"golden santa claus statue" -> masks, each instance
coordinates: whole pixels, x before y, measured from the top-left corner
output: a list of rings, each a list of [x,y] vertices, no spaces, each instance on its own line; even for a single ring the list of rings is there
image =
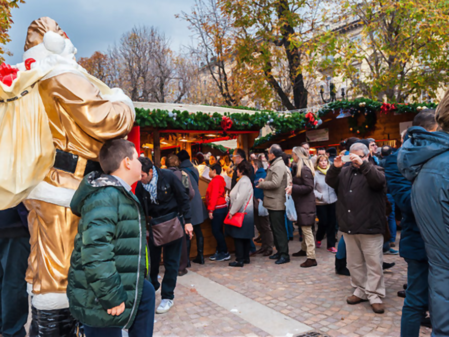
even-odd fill
[[[32,335],[47,336],[69,336],[75,325],[68,309],[69,305],[66,294],[67,278],[79,218],[70,211],[71,199],[83,177],[93,171],[102,171],[98,161],[99,151],[106,140],[126,137],[133,126],[135,113],[131,100],[119,89],[110,89],[102,82],[88,74],[75,60],[76,49],[66,34],[55,21],[46,16],[31,23],[28,29],[24,50],[23,63],[13,67],[3,65],[0,71],[0,173],[0,210],[12,207],[23,201],[30,212],[28,217],[31,248],[26,279],[32,299],[33,313]],[[45,327],[48,316],[55,318],[57,322],[54,334],[48,332],[36,331]]]

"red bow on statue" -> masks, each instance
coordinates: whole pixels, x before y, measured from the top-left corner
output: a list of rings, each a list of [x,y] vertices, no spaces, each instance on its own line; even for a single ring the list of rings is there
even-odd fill
[[[222,119],[221,124],[220,124],[223,130],[226,131],[232,128],[233,122],[230,117],[224,116]]]
[[[381,114],[382,112],[386,114],[391,111],[396,110],[396,108],[395,104],[385,103],[383,103],[381,107]]]
[[[17,77],[17,75],[18,69],[10,66],[10,65],[4,63],[0,65],[0,81],[6,85],[10,87],[12,83]]]

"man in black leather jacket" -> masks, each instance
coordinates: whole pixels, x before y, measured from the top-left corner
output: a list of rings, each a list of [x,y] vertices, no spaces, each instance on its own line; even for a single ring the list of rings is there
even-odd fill
[[[154,218],[158,218],[172,213],[180,216],[185,224],[185,231],[191,238],[193,235],[193,227],[191,223],[191,211],[189,197],[181,181],[176,177],[172,171],[158,168],[154,166],[151,160],[147,158],[142,157],[138,159],[142,162],[142,179],[138,184],[136,190],[136,195],[148,216]],[[159,268],[162,250],[165,270],[161,291],[162,301],[155,313],[161,314],[168,312],[173,305],[174,295],[174,291],[177,279],[182,248],[182,239],[171,242],[163,247],[156,247],[150,237],[149,244],[150,256],[151,260],[150,275],[151,281],[156,291],[161,287],[158,280]]]

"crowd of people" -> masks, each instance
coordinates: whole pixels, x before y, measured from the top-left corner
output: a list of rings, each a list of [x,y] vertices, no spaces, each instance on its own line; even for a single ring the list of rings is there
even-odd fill
[[[405,298],[402,319],[401,336],[412,337],[419,336],[420,325],[425,324],[428,311],[435,336],[449,336],[449,323],[445,312],[449,305],[448,268],[448,159],[449,136],[438,129],[448,130],[449,121],[429,109],[416,114],[412,127],[403,136],[404,147],[394,149],[387,145],[378,149],[374,139],[350,138],[342,142],[340,154],[336,148],[318,148],[316,154],[310,155],[310,145],[305,143],[293,148],[289,156],[275,143],[264,153],[247,153],[237,148],[232,155],[221,158],[197,156],[195,166],[186,150],[167,156],[158,167],[148,158],[139,156],[132,143],[121,139],[106,142],[100,152],[99,161],[104,174],[93,172],[85,178],[72,199],[71,208],[74,214],[81,217],[68,279],[67,295],[70,303],[70,312],[82,325],[86,336],[121,336],[121,328],[128,328],[130,336],[152,336],[154,315],[168,312],[174,305],[177,278],[187,274],[191,263],[205,264],[204,237],[200,225],[209,217],[217,251],[208,260],[218,262],[228,261],[230,267],[243,267],[251,262],[251,255],[260,254],[279,265],[291,262],[291,256],[305,258],[299,266],[305,268],[318,266],[316,252],[326,237],[326,249],[335,255],[335,270],[337,274],[350,276],[354,292],[345,300],[352,306],[368,300],[375,314],[384,314],[383,299],[386,295],[383,271],[395,265],[383,263],[383,254],[395,254],[396,228],[395,211],[401,214],[401,229],[400,254],[408,264],[406,291],[397,294]],[[5,257],[28,253],[26,227],[26,208],[21,206],[0,213],[9,223],[0,233],[4,237],[6,227],[14,237],[14,244],[1,246]],[[2,313],[3,335],[8,336],[8,331],[22,331],[29,309]],[[27,294],[2,289],[3,294],[17,298],[17,307],[27,308]],[[289,248],[295,226],[298,227],[301,250],[290,255]],[[206,171],[209,181],[204,203],[199,192],[199,181]],[[7,266],[15,259],[8,259],[4,269],[24,273],[26,262],[16,263],[16,270]],[[233,262],[225,237],[232,237],[236,256]],[[191,240],[195,237],[198,255],[190,261]],[[161,283],[158,271],[162,257],[165,270]],[[160,291],[161,304],[155,309],[155,294]],[[130,187],[137,182],[137,187],[134,195]],[[337,249],[337,231],[342,233]]]

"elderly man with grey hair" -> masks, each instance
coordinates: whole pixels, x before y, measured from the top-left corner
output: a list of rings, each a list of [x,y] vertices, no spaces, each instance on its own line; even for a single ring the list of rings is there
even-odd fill
[[[369,150],[365,144],[357,143],[351,146],[349,156],[340,156],[336,157],[326,176],[326,183],[337,191],[338,197],[337,206],[337,220],[344,237],[347,247],[347,258],[348,266],[351,276],[351,283],[355,290],[352,296],[347,298],[347,303],[352,305],[365,301],[369,301],[374,312],[379,314],[384,312],[382,300],[385,296],[385,288],[382,268],[383,258],[382,248],[384,239],[383,234],[386,228],[386,181],[384,169],[369,162]],[[350,165],[344,166],[344,162],[350,162]]]

